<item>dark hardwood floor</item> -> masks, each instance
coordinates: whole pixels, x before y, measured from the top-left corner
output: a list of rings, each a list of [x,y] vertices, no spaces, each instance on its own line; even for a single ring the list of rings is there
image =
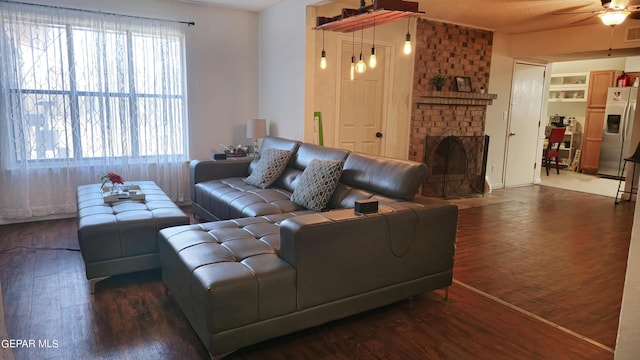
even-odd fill
[[[378,309],[238,350],[229,355],[229,359],[612,359],[618,321],[634,207],[632,202],[614,206],[612,198],[537,186],[496,191],[460,211],[454,282],[447,301],[440,290]],[[90,295],[80,253],[63,249],[77,247],[76,218],[53,221],[0,226],[0,251],[17,246],[60,248],[64,250],[35,250],[20,248],[0,253],[0,282],[6,338],[0,326],[0,340],[17,339],[43,341],[51,347],[19,348],[10,349],[0,345],[0,359],[207,359],[208,354],[162,283],[160,272],[156,270],[110,278],[98,284],[94,296]]]

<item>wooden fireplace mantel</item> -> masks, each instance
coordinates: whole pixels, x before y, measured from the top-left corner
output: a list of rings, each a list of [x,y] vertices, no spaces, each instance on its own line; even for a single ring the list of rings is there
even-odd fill
[[[457,92],[435,91],[429,91],[420,96],[415,96],[413,101],[417,104],[433,104],[456,105],[465,105],[486,106],[492,104],[493,100],[497,99],[497,94],[483,94],[477,93]]]

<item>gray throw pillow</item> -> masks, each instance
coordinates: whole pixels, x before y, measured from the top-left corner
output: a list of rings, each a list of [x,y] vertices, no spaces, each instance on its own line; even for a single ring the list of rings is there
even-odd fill
[[[261,151],[261,156],[252,173],[244,180],[247,184],[262,188],[267,188],[277,180],[286,167],[292,154],[291,151],[268,148]]]
[[[333,160],[324,160],[314,159],[307,166],[298,180],[297,184],[291,197],[291,201],[308,209],[318,211],[322,211],[327,205],[334,192],[341,175],[344,163],[343,161]]]

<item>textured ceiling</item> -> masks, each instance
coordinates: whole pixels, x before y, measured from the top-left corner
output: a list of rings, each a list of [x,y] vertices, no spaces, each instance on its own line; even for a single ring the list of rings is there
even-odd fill
[[[269,7],[284,1],[285,0],[178,0],[183,2],[198,3],[230,8],[252,11],[258,12],[263,10]]]
[[[552,15],[556,12],[577,11],[588,12],[602,10],[601,0],[418,0],[420,9],[425,12],[426,19],[437,20],[511,34],[515,34],[594,24],[599,22],[598,18],[588,13],[582,14]],[[256,11],[260,11],[284,0],[179,0],[187,2],[204,3],[219,6]],[[359,6],[359,0],[337,0],[336,2],[343,3],[346,7],[355,8]],[[629,4],[640,4],[640,0],[613,0],[614,3]],[[640,20],[627,19],[626,22],[636,22],[640,27]],[[367,5],[372,0],[366,0]]]

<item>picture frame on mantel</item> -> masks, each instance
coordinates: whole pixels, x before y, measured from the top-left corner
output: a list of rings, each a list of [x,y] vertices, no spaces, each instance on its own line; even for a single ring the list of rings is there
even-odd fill
[[[470,77],[459,76],[455,76],[456,91],[461,92],[471,92],[472,90]]]

